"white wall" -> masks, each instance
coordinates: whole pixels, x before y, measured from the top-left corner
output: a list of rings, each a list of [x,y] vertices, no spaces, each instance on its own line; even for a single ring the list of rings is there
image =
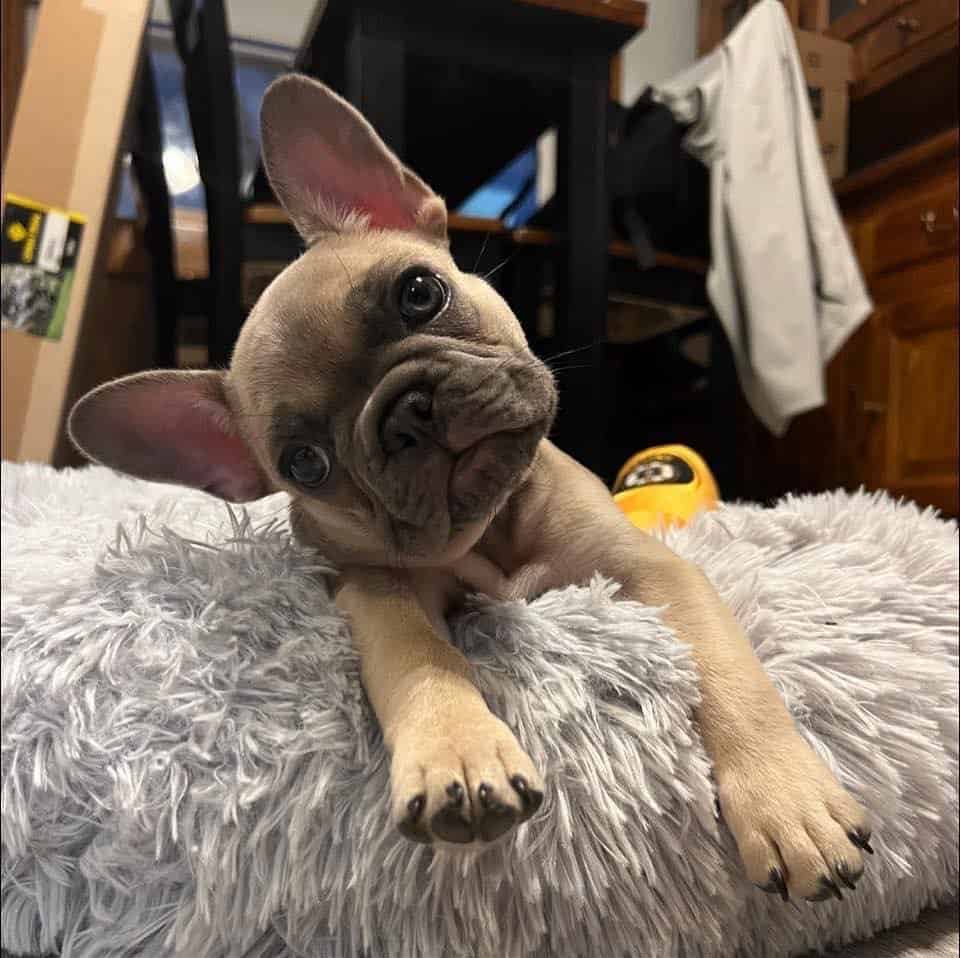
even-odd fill
[[[649,83],[664,79],[693,62],[696,56],[699,0],[648,0],[648,26],[624,49],[622,101],[631,103]],[[308,20],[318,3],[314,0],[225,0],[232,34],[240,38],[265,41],[296,48],[300,42]],[[154,0],[152,19],[165,23],[169,22],[168,0]]]
[[[649,84],[666,79],[694,62],[696,58],[700,0],[649,0],[646,29],[628,44],[623,53],[623,64],[621,102],[631,104]]]
[[[318,5],[316,0],[226,0],[226,9],[232,35],[237,38],[263,41],[295,48],[299,45],[309,17]],[[162,23],[169,23],[169,8],[167,0],[154,0],[151,20]]]

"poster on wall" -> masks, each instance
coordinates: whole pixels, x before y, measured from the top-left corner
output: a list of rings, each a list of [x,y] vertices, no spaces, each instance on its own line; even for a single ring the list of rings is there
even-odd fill
[[[59,340],[62,334],[71,294],[75,269],[85,221],[84,217],[14,194],[4,196],[2,228],[2,260],[0,264],[0,326],[53,340]]]

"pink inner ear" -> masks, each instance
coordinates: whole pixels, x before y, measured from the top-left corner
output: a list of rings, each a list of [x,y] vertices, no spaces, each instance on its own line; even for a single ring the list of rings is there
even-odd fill
[[[246,443],[234,432],[229,411],[223,403],[212,397],[210,386],[201,378],[186,377],[181,381],[160,380],[136,384],[120,389],[102,403],[95,427],[100,437],[91,443],[99,459],[106,464],[145,478],[193,486],[233,502],[251,501],[269,492],[260,469]]]
[[[346,142],[337,149],[316,132],[304,131],[293,137],[289,148],[291,180],[308,193],[316,212],[323,213],[326,206],[341,214],[366,214],[372,228],[384,229],[413,230],[417,224],[417,213],[427,198],[405,181],[401,167],[386,154],[371,157],[368,144]],[[355,155],[351,156],[350,149],[353,144],[357,147]]]
[[[181,410],[179,416],[159,420],[160,442],[181,448],[181,463],[187,478],[181,481],[233,502],[243,502],[258,498],[264,494],[261,474],[245,442],[233,433],[227,409],[213,400],[194,398],[193,403]]]

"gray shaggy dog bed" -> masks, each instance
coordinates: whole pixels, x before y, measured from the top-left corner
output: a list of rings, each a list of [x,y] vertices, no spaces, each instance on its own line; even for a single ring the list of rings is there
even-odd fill
[[[957,744],[958,546],[956,525],[885,497],[841,494],[786,499],[772,509],[732,504],[666,536],[673,548],[702,565],[739,617],[808,739],[874,816],[875,852],[861,884],[841,902],[784,904],[751,886],[742,875],[731,839],[716,817],[710,770],[690,716],[698,693],[691,658],[650,608],[615,600],[615,585],[600,580],[513,605],[476,600],[454,626],[486,696],[546,773],[549,794],[539,814],[506,842],[479,853],[450,852],[407,843],[387,823],[388,762],[360,685],[349,637],[323,585],[324,559],[291,542],[280,496],[241,511],[197,493],[125,479],[99,468],[65,471],[3,465],[2,944],[7,950],[37,954],[59,947],[66,956],[420,956],[426,958],[507,956],[783,956],[866,937],[957,896]]]

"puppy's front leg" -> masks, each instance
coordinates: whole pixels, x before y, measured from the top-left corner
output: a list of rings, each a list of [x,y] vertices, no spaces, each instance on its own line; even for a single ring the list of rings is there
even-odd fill
[[[472,680],[469,663],[447,638],[441,581],[388,569],[347,569],[341,577],[336,602],[350,619],[354,642],[360,656],[363,682],[391,754],[392,816],[402,834],[414,840],[427,843],[436,839],[459,844],[494,840],[534,813],[543,799],[540,776],[505,724],[492,715]]]
[[[860,850],[870,851],[866,813],[841,786],[800,735],[786,707],[753,652],[748,639],[703,574],[650,537],[638,534],[633,540],[638,572],[627,577],[627,594],[643,602],[665,607],[664,619],[693,649],[700,677],[701,701],[697,716],[705,747],[713,763],[722,813],[737,842],[749,877],[764,889],[787,897],[788,891],[812,901],[841,896],[840,885],[852,888],[864,868]]]

